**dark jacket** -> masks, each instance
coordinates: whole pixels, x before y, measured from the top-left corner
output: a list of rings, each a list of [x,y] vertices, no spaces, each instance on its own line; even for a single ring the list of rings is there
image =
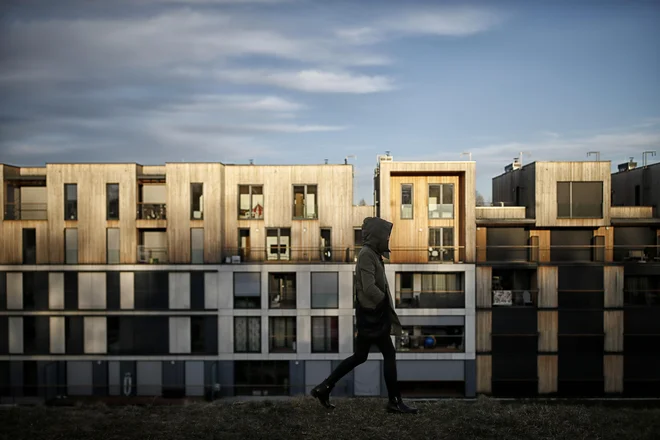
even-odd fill
[[[370,338],[376,338],[385,334],[393,334],[397,336],[401,334],[401,325],[395,311],[385,273],[382,255],[389,252],[389,236],[394,224],[377,217],[366,217],[363,222],[362,229],[363,247],[358,255],[356,269],[356,325],[358,334]]]

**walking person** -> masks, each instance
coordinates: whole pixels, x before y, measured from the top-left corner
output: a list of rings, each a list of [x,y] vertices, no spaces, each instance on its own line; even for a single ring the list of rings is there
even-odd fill
[[[376,344],[384,358],[384,376],[389,399],[386,409],[391,412],[408,413],[418,413],[417,409],[407,406],[402,402],[397,380],[396,353],[389,334],[401,336],[401,325],[395,312],[384,269],[383,255],[389,252],[389,240],[393,224],[378,217],[368,217],[363,220],[362,230],[363,246],[357,257],[355,284],[357,293],[356,304],[356,319],[357,335],[353,355],[343,360],[328,377],[311,391],[312,396],[318,399],[327,409],[336,407],[329,401],[330,393],[339,380],[356,367],[366,361],[372,344]]]

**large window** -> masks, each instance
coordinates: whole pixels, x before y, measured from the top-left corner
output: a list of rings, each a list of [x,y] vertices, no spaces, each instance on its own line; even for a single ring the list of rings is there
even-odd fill
[[[77,220],[77,184],[65,184],[64,187],[65,198],[64,213],[64,220]]]
[[[311,308],[338,308],[338,272],[311,272]]]
[[[169,276],[168,272],[162,271],[136,271],[134,274],[134,308],[137,310],[167,310],[169,307]]]
[[[266,230],[266,251],[268,260],[289,260],[291,257],[291,228],[270,228]]]
[[[315,219],[318,217],[317,212],[317,185],[294,185],[293,189],[294,193],[293,198],[293,219]]]
[[[451,227],[446,227],[444,228],[429,228],[429,261],[450,262],[454,262],[454,229]]]
[[[261,316],[256,316],[242,317],[236,316],[234,319],[234,351],[237,353],[261,353]]]
[[[196,220],[203,219],[203,204],[204,200],[203,193],[203,183],[191,183],[190,187],[191,201],[191,218]]]
[[[22,231],[22,242],[23,260],[23,264],[36,264],[36,229],[32,228],[24,228]]]
[[[107,220],[119,220],[119,184],[116,183],[106,184],[106,216]]]
[[[288,395],[290,384],[290,372],[289,361],[234,361],[234,390],[235,395],[261,396],[280,395]]]
[[[464,339],[464,325],[421,325],[405,326],[402,326],[402,336],[396,338],[396,347],[397,351],[408,352],[465,352]]]
[[[217,343],[217,316],[193,316],[190,318],[191,338],[191,354],[217,354],[218,350]]]
[[[338,353],[338,342],[339,338],[338,325],[338,317],[332,316],[311,316],[312,332],[312,345],[311,349],[312,353]]]
[[[465,308],[465,299],[463,273],[437,273],[425,272],[421,273],[399,272],[396,275],[396,307],[401,308]]]
[[[296,353],[296,317],[269,317],[269,352],[274,353]]]
[[[454,217],[454,184],[431,184],[428,188],[428,211],[429,219],[452,218]]]
[[[78,228],[65,228],[65,264],[78,264]]]
[[[190,295],[191,299],[190,310],[204,310],[206,305],[205,302],[205,273],[200,271],[193,271],[190,275]]]
[[[413,219],[413,184],[401,184],[401,219]]]
[[[624,283],[624,305],[629,306],[660,306],[660,276],[625,276]]]
[[[234,309],[256,309],[261,308],[261,272],[234,272]]]
[[[108,316],[106,321],[107,329],[107,353],[113,355],[165,355],[169,354],[169,317],[165,316]]]
[[[263,185],[239,185],[238,216],[239,219],[264,219],[264,202]]]
[[[603,182],[557,182],[557,218],[603,218]]]
[[[270,308],[291,309],[296,309],[296,272],[290,273],[269,273],[269,296]]]
[[[41,271],[22,272],[23,308],[25,310],[49,310],[49,277],[47,272]]]

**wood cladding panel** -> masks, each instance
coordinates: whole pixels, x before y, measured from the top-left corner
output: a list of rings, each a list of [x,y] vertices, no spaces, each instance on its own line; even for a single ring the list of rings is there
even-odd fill
[[[622,352],[624,348],[624,339],[623,335],[624,331],[624,312],[619,310],[617,311],[604,311],[603,322],[605,335],[604,346],[606,352]]]
[[[483,227],[478,227],[476,231],[476,262],[487,262],[487,228]]]
[[[605,355],[603,360],[604,380],[605,380],[604,389],[606,393],[619,393],[623,392],[624,380],[624,357],[621,355]]]
[[[595,227],[606,226],[610,223],[611,189],[611,165],[609,161],[591,162],[581,161],[579,162],[536,162],[536,186],[535,190],[536,222],[537,227]],[[603,219],[565,219],[557,218],[557,183],[563,181],[603,181]]]
[[[624,304],[624,266],[604,266],[604,307],[622,307]]]
[[[476,393],[489,394],[492,392],[492,355],[477,355],[476,360],[477,380]]]
[[[293,237],[292,248],[320,248],[320,228],[331,227],[331,237],[333,248],[348,247],[353,246],[353,226],[361,226],[363,218],[361,214],[373,215],[373,207],[369,206],[358,208],[353,206],[353,168],[349,165],[275,166],[225,166],[224,235],[227,248],[236,248],[238,244],[238,228],[249,228],[251,247],[263,253],[265,246],[265,228],[291,228]],[[263,185],[264,205],[263,220],[239,220],[238,215],[238,195],[239,185]],[[317,219],[293,220],[293,185],[317,185]]]
[[[537,270],[538,287],[539,291],[538,296],[538,308],[554,308],[558,307],[558,268],[555,266],[539,266]]]
[[[221,226],[225,208],[223,204],[223,188],[224,166],[219,163],[166,163],[167,209],[168,260],[172,263],[191,263],[191,235],[190,228],[195,227],[204,227],[204,263],[219,263],[221,259],[221,254],[223,239]],[[191,183],[203,183],[203,220],[191,220]]]
[[[538,389],[539,394],[549,394],[557,392],[558,388],[558,356],[554,355],[540,355],[537,360],[538,376],[539,376]]]
[[[477,346],[476,348],[477,352],[487,352],[491,351],[492,315],[492,311],[477,311],[476,317],[477,331]]]
[[[124,264],[134,263],[136,259],[137,236],[135,232],[136,210],[136,164],[47,164],[48,220],[48,259],[51,264],[64,264],[64,227],[74,227],[78,229],[78,264],[106,264],[106,229],[108,225],[106,211],[106,183],[118,183],[120,187],[119,197],[120,211],[120,262]],[[77,184],[77,221],[64,220],[64,186],[67,182]]]
[[[604,252],[605,262],[612,262],[614,254],[614,227],[601,227],[594,230],[594,237],[599,236],[603,236],[605,239],[605,248]]]
[[[390,241],[390,247],[393,251],[390,261],[394,263],[428,263],[429,227],[449,227],[454,228],[454,239],[453,246],[459,246],[460,240],[459,233],[461,226],[459,215],[459,180],[458,176],[393,176],[390,180],[392,191],[392,197],[389,202],[394,225]],[[454,184],[454,210],[452,219],[429,219],[428,204],[429,184]],[[402,192],[400,187],[404,184],[412,184],[413,188],[412,196],[413,200],[413,208],[412,219],[401,219]],[[459,261],[459,252],[455,252],[455,261]]]
[[[459,177],[459,184],[455,192],[455,202],[458,206],[459,214],[457,219],[464,227],[463,234],[456,234],[459,238],[458,245],[465,248],[465,262],[470,263],[475,261],[475,246],[476,224],[475,212],[476,206],[476,167],[474,162],[392,162],[382,161],[380,165],[380,216],[385,219],[394,223],[396,231],[399,223],[406,220],[400,220],[400,206],[392,207],[394,197],[401,189],[393,181],[394,177],[399,178],[399,174],[408,174],[407,180],[413,177]]]
[[[492,307],[492,268],[487,266],[476,266],[476,279],[477,307]]]
[[[554,352],[558,351],[558,311],[538,311],[538,330],[539,334],[538,349],[541,352]]]
[[[546,263],[551,261],[551,253],[550,249],[551,241],[551,234],[549,230],[530,230],[530,237],[538,237],[538,262],[542,263]]]

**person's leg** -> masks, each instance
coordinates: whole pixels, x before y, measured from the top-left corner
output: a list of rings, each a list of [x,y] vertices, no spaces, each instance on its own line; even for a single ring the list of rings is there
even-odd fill
[[[355,341],[354,354],[342,361],[321,384],[317,385],[311,392],[312,396],[318,398],[323,405],[328,408],[334,408],[334,405],[330,404],[329,399],[330,394],[336,383],[343,377],[360,364],[364,363],[367,359],[371,343],[368,339],[362,338],[358,336]]]
[[[378,348],[383,355],[384,361],[384,377],[388,392],[389,401],[386,409],[391,412],[410,413],[418,413],[417,409],[404,404],[401,398],[398,382],[396,363],[396,352],[391,339],[389,335],[386,335],[377,341]]]

